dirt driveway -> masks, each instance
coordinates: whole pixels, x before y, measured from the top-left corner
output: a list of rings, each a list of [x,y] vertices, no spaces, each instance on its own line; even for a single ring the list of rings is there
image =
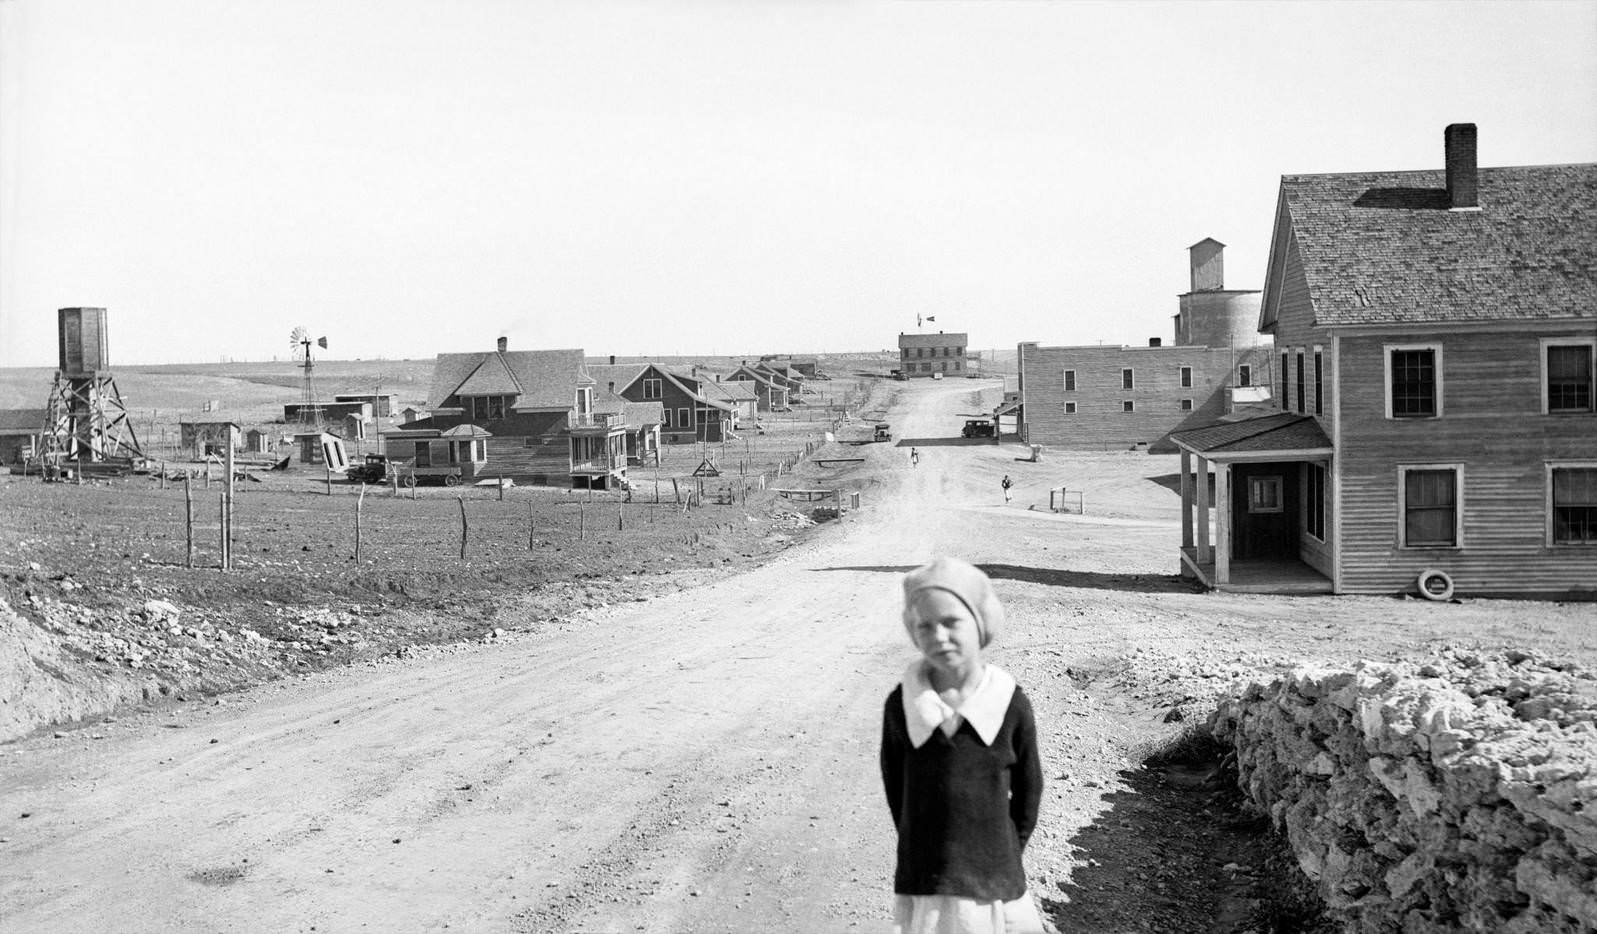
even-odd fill
[[[1047,457],[1041,465],[1015,462],[1018,445],[921,444],[918,468],[900,445],[863,445],[866,508],[764,567],[705,587],[598,611],[488,644],[445,648],[259,688],[210,706],[181,709],[0,747],[0,899],[7,929],[22,931],[883,931],[892,869],[892,838],[875,766],[882,700],[912,655],[897,620],[897,574],[941,551],[990,565],[1012,613],[1012,632],[991,657],[1014,672],[1037,704],[1049,787],[1028,862],[1034,890],[1065,930],[1223,929],[1241,843],[1182,829],[1163,811],[1164,777],[1140,778],[1135,762],[1147,743],[1180,728],[1165,717],[1227,678],[1309,657],[1331,659],[1412,651],[1462,635],[1485,643],[1520,632],[1542,648],[1563,649],[1591,608],[1421,605],[1389,600],[1295,600],[1197,595],[1173,578],[1177,506],[1150,459]],[[946,439],[998,384],[953,380],[905,386],[889,414],[897,438]],[[1056,484],[1090,483],[1086,517],[1063,517],[1031,509]],[[1007,471],[1018,478],[1016,503],[1005,508],[996,479]]]

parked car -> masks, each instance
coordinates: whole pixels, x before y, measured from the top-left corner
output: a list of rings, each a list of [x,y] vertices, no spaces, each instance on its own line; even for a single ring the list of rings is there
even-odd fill
[[[883,442],[891,440],[890,424],[884,422],[875,424],[872,440],[874,442]]]
[[[390,460],[386,455],[378,453],[368,453],[362,463],[351,465],[347,470],[345,475],[351,481],[372,484],[378,484],[386,481],[390,472],[397,466],[397,462]]]
[[[995,425],[991,419],[971,419],[966,421],[961,433],[963,438],[988,438],[995,437]]]

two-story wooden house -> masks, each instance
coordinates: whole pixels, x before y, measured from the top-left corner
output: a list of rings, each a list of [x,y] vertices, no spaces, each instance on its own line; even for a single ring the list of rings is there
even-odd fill
[[[1282,179],[1259,327],[1274,337],[1277,414],[1177,433],[1183,476],[1183,572],[1221,589],[1576,597],[1597,597],[1597,197],[1597,164],[1476,168],[1476,127],[1465,123],[1445,129],[1445,170],[1286,176]],[[1213,505],[1204,479],[1213,466]]]
[[[776,374],[750,365],[745,362],[725,377],[726,381],[741,382],[751,386],[756,395],[758,411],[785,410],[789,405],[789,393],[787,381],[779,378]]]
[[[584,369],[584,355],[580,349],[508,351],[506,338],[500,338],[496,352],[438,354],[428,404],[430,416],[382,433],[386,450],[391,457],[411,458],[430,467],[461,466],[462,479],[508,477],[521,482],[603,489],[626,481],[628,463],[626,414],[619,404],[606,411],[596,405],[594,381]],[[473,447],[467,449],[454,442],[469,425]],[[475,452],[468,460],[461,451]]]
[[[661,435],[667,441],[673,443],[707,442],[719,443],[731,426],[734,410],[730,403],[705,395],[700,384],[712,377],[684,374],[655,363],[640,366],[629,382],[621,386],[622,379],[615,379],[618,387],[615,391],[627,400],[638,402],[658,402],[662,408]]]

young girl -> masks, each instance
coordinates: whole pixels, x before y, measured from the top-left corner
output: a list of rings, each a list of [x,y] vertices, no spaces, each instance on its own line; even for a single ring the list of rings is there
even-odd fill
[[[904,623],[922,657],[913,663],[885,702],[881,765],[887,800],[898,834],[894,934],[1037,934],[1045,929],[1028,894],[1021,856],[1036,821],[1043,784],[1031,704],[1010,674],[983,660],[981,652],[1002,630],[1004,614],[989,579],[978,568],[958,559],[940,558],[909,573],[904,580]]]

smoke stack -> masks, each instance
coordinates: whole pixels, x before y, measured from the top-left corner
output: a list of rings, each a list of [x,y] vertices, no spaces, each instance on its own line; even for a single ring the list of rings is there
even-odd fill
[[[1446,182],[1450,210],[1478,209],[1477,129],[1474,124],[1450,124],[1444,131]]]
[[[499,337],[497,341],[497,348],[498,352],[503,353],[507,351],[508,343],[508,337]]]

